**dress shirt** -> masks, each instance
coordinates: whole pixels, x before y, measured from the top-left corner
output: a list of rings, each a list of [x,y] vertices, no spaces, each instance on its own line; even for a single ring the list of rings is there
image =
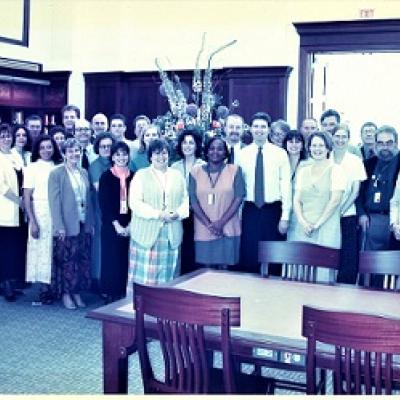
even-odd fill
[[[234,156],[232,164],[237,164],[238,160],[239,154],[242,148],[242,146],[240,142],[239,142],[234,145],[234,146],[231,145],[227,143],[228,149],[230,153],[232,148],[233,147],[234,151]]]
[[[292,205],[291,173],[289,160],[286,151],[266,141],[262,150],[263,155],[264,173],[264,199],[266,203],[272,203],[278,201],[282,201],[282,214],[281,218],[288,221]],[[246,185],[246,201],[254,202],[255,172],[258,147],[255,142],[241,149],[238,158],[238,164],[242,169]]]
[[[98,155],[94,152],[94,148],[92,144],[88,144],[85,149],[86,149],[86,155],[88,159],[89,163],[89,165],[98,158]],[[82,149],[81,164],[82,165],[83,150]]]

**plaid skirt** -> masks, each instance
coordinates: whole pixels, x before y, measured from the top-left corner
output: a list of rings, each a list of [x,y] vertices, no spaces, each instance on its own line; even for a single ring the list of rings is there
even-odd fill
[[[168,240],[168,228],[166,225],[161,228],[158,238],[151,248],[146,248],[141,246],[131,239],[130,246],[129,268],[127,288],[127,293],[132,293],[133,289],[133,282],[144,284],[156,284],[165,283],[173,279],[176,271],[179,248],[172,249]]]

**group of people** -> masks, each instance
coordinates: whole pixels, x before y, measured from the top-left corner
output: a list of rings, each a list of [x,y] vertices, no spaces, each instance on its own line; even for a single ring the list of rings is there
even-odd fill
[[[25,282],[40,282],[39,302],[49,304],[60,297],[67,310],[86,306],[80,294],[90,288],[97,291],[109,302],[131,294],[133,283],[160,284],[202,266],[260,274],[257,249],[259,240],[281,240],[310,242],[341,250],[339,282],[356,283],[359,249],[381,250],[396,249],[400,234],[400,192],[398,143],[396,130],[389,126],[378,127],[372,122],[365,123],[361,130],[362,143],[358,148],[349,144],[350,128],[340,122],[340,114],[334,110],[324,111],[319,123],[313,118],[305,119],[298,130],[294,130],[283,120],[272,121],[268,114],[260,111],[252,116],[247,134],[243,118],[236,114],[226,116],[222,133],[203,135],[193,129],[181,129],[176,132],[163,132],[143,114],[134,120],[135,141],[126,137],[126,117],[118,113],[108,118],[103,114],[96,114],[91,122],[81,117],[78,107],[67,105],[62,110],[63,126],[55,126],[47,133],[43,133],[41,117],[35,115],[28,117],[23,125],[0,124],[0,272],[1,292],[7,301],[15,301]],[[269,274],[280,275],[281,265],[272,265]],[[317,280],[326,281],[326,272],[320,267]]]

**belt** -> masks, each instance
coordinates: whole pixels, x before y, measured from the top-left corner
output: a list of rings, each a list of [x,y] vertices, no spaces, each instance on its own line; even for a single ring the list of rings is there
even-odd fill
[[[389,215],[389,211],[375,211],[371,212],[367,212],[370,214],[386,215]]]

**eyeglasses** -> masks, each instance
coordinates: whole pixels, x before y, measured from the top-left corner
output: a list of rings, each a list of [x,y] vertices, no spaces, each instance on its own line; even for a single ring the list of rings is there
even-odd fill
[[[75,128],[75,131],[80,132],[89,132],[92,130],[89,128]]]
[[[392,147],[394,145],[394,141],[392,140],[390,140],[385,142],[381,141],[377,141],[376,144],[378,146],[384,147],[384,146],[388,147]]]

